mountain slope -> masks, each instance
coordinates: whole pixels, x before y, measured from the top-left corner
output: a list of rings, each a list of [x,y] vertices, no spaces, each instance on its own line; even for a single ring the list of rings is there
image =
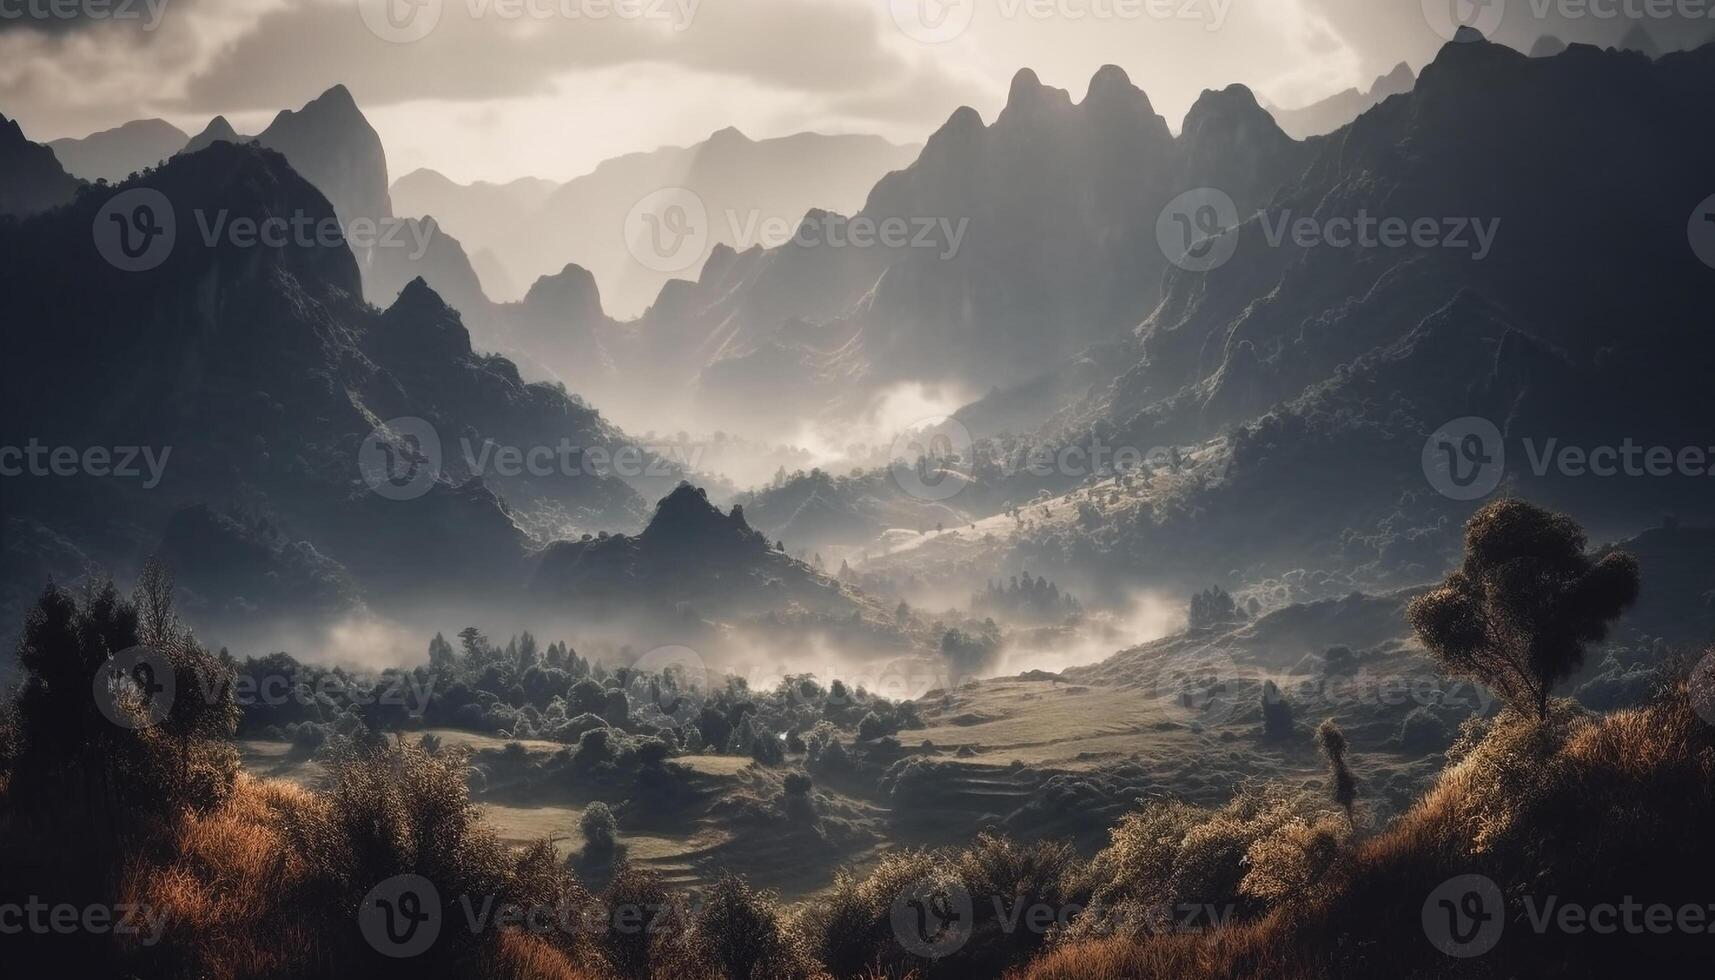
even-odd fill
[[[1352,88],[1311,104],[1293,109],[1268,107],[1269,112],[1288,135],[1300,140],[1330,133],[1346,125],[1367,110],[1394,95],[1410,91],[1416,79],[1408,64],[1401,62],[1388,73],[1377,78],[1367,90]]]
[[[66,173],[50,148],[28,141],[17,123],[0,114],[0,216],[24,216],[48,209],[71,200],[79,185],[79,180]]]
[[[79,139],[58,139],[49,144],[68,172],[91,182],[101,179],[116,182],[169,158],[183,147],[189,137],[176,127],[160,119],[137,120]]]

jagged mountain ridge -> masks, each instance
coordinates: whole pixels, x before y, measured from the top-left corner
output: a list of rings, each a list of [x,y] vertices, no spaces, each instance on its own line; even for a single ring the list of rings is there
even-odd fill
[[[76,178],[67,173],[50,148],[28,140],[18,123],[0,114],[0,217],[22,217],[46,210],[71,200],[81,183]]]
[[[81,138],[57,139],[48,144],[67,171],[78,177],[92,182],[102,178],[114,183],[123,180],[133,173],[155,165],[182,149],[189,137],[176,127],[159,118],[135,121]]]
[[[415,281],[385,313],[364,304],[357,260],[346,247],[246,247],[224,238],[209,245],[192,232],[196,215],[225,211],[235,218],[333,217],[331,202],[270,149],[219,142],[124,187],[157,189],[172,202],[182,234],[161,267],[145,273],[123,273],[102,261],[88,233],[94,214],[118,188],[86,193],[73,206],[0,229],[9,285],[0,303],[9,352],[0,402],[5,444],[172,447],[160,487],[148,490],[116,480],[22,481],[8,489],[8,541],[69,539],[99,562],[122,570],[155,548],[175,512],[201,504],[259,514],[331,559],[371,596],[404,587],[506,590],[524,584],[533,540],[508,502],[544,506],[573,526],[624,527],[642,520],[639,492],[609,474],[472,473],[470,445],[616,447],[629,444],[623,433],[575,398],[552,386],[524,384],[510,361],[474,352],[458,316],[425,285]],[[357,461],[360,445],[383,421],[407,416],[429,420],[444,442],[441,476],[419,500],[389,500],[369,491]],[[37,567],[31,554],[7,554],[8,567]],[[9,585],[29,591],[41,585],[7,575]],[[52,318],[53,332],[32,328]],[[54,569],[64,579],[83,569]]]

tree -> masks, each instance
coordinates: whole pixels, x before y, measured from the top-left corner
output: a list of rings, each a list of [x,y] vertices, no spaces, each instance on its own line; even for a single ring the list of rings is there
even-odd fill
[[[1315,733],[1316,744],[1329,763],[1333,780],[1332,793],[1334,801],[1345,811],[1350,826],[1354,821],[1354,808],[1357,791],[1357,780],[1348,767],[1345,759],[1348,743],[1342,731],[1332,718],[1322,721]]]
[[[1595,560],[1586,554],[1586,534],[1574,520],[1515,499],[1498,500],[1477,512],[1466,525],[1464,562],[1441,586],[1411,602],[1407,615],[1418,637],[1447,674],[1473,678],[1489,686],[1518,711],[1534,710],[1539,720],[1547,717],[1549,695],[1556,684],[1576,673],[1584,660],[1587,645],[1604,640],[1610,623],[1638,598],[1639,572],[1635,557],[1615,550]]]
[[[1265,738],[1279,739],[1290,736],[1293,729],[1293,718],[1290,704],[1273,680],[1265,680],[1261,690],[1261,708]]]
[[[612,858],[616,851],[617,839],[617,821],[608,805],[600,801],[592,803],[580,817],[580,829],[584,838],[583,856],[586,863],[602,863]]]

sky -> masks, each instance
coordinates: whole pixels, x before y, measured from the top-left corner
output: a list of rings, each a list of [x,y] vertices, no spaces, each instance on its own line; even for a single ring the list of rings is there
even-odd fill
[[[1450,7],[1500,40],[1522,46],[1544,31],[1569,40],[1611,40],[1631,28],[1630,9],[1658,39],[1715,33],[1715,0],[1292,0],[1290,0],[0,0],[0,113],[17,120],[36,141],[83,135],[137,118],[161,117],[193,134],[222,113],[242,132],[258,132],[281,108],[296,108],[338,82],[346,84],[383,139],[393,177],[427,166],[460,181],[574,177],[621,153],[694,143],[729,125],[759,139],[802,131],[875,133],[901,143],[922,141],[963,104],[992,120],[1003,104],[1011,76],[1023,66],[1081,99],[1091,74],[1108,62],[1123,67],[1174,129],[1201,90],[1243,82],[1270,104],[1293,107],[1372,81],[1402,61],[1420,69],[1443,43]]]

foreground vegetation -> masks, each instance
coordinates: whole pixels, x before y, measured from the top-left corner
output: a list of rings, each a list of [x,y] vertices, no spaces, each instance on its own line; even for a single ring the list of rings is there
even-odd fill
[[[1715,816],[1715,729],[1708,721],[1707,669],[1670,671],[1646,704],[1601,716],[1543,694],[1602,632],[1609,617],[1485,585],[1528,577],[1577,596],[1599,587],[1613,613],[1634,593],[1635,571],[1624,559],[1585,563],[1576,527],[1510,503],[1484,510],[1469,529],[1470,561],[1412,614],[1441,626],[1428,644],[1449,671],[1515,671],[1506,707],[1464,725],[1438,783],[1398,820],[1378,828],[1363,799],[1363,761],[1331,722],[1314,734],[1330,768],[1327,793],[1313,796],[1268,784],[1246,786],[1219,808],[1151,798],[1113,827],[1107,846],[1086,860],[1068,844],[981,834],[964,847],[894,851],[795,906],[734,876],[685,893],[625,859],[606,806],[586,810],[581,851],[564,861],[548,840],[513,848],[494,835],[471,800],[466,753],[428,736],[365,729],[324,746],[329,779],[318,791],[241,773],[229,743],[239,724],[233,663],[203,651],[172,616],[169,585],[155,572],[129,600],[107,584],[74,595],[50,588],[28,620],[18,650],[27,677],[0,735],[0,903],[143,911],[137,931],[31,930],[6,937],[13,963],[94,974],[157,977],[400,976],[590,978],[1002,977],[1043,978],[1606,975],[1676,975],[1707,959],[1709,936],[1698,929],[1574,930],[1540,909],[1622,904],[1707,910],[1715,847],[1705,830]],[[1437,893],[1470,875],[1491,881],[1505,904],[1481,911],[1504,926],[1471,957],[1449,956],[1431,921]],[[1558,637],[1526,658],[1468,656],[1473,620],[1519,624],[1518,603],[1537,611],[1533,628]],[[115,653],[144,645],[163,653],[155,674],[111,677],[110,701],[88,695]],[[780,810],[814,822],[818,805],[809,774],[791,771],[781,785]],[[628,740],[638,766],[665,774],[682,735]],[[421,956],[398,944],[393,912],[438,930]],[[811,727],[806,756],[847,751],[828,727]],[[169,674],[179,695],[161,715],[144,690]],[[408,902],[395,890],[401,881],[429,883]],[[804,721],[828,708],[804,690]],[[600,779],[595,762],[575,772]]]

